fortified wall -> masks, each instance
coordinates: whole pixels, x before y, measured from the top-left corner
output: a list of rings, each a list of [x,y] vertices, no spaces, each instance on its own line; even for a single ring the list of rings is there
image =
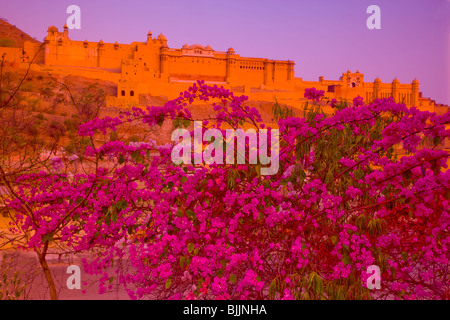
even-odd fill
[[[372,82],[365,82],[364,74],[348,70],[337,80],[329,80],[321,77],[316,81],[305,81],[294,76],[294,61],[273,60],[262,58],[241,57],[232,47],[225,51],[217,51],[210,47],[198,44],[190,45],[186,44],[181,48],[170,48],[163,33],[154,38],[152,33],[148,32],[146,41],[138,41],[127,44],[81,41],[70,40],[67,24],[61,33],[55,26],[48,27],[48,33],[42,46],[26,41],[23,48],[0,48],[0,55],[6,53],[6,60],[16,66],[26,66],[32,58],[36,66],[42,65],[54,72],[78,75],[96,79],[111,81],[117,84],[117,95],[107,99],[108,105],[125,107],[139,104],[139,95],[148,94],[173,98],[197,80],[203,80],[207,83],[221,85],[238,93],[242,92],[257,100],[272,101],[275,94],[279,102],[298,107],[303,99],[304,89],[312,87],[326,91],[326,97],[340,99],[352,99],[358,96],[362,96],[367,103],[377,98],[393,97],[395,101],[434,112],[436,105],[434,101],[423,97],[419,91],[419,82],[416,78],[409,84],[401,84],[396,78],[390,83],[382,83],[378,77]]]

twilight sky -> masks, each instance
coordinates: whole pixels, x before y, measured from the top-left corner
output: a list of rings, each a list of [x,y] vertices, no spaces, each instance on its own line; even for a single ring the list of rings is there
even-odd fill
[[[234,48],[237,54],[247,57],[257,57],[295,61],[295,75],[304,79],[317,81],[322,74],[327,79],[339,79],[342,72],[359,70],[365,74],[365,82],[372,82],[378,75],[383,82],[391,82],[397,76],[401,83],[411,83],[416,76],[420,83],[420,89],[425,97],[430,97],[440,103],[450,104],[450,0],[235,0],[26,0],[0,0],[0,16],[40,41],[44,38],[48,27],[53,24],[61,30],[69,15],[65,12],[68,6],[74,4],[81,8],[81,30],[70,30],[70,39],[80,40],[128,43],[145,40],[150,29],[155,37],[162,32],[167,37],[169,47],[180,48],[184,43],[210,45],[216,50],[225,51],[230,47]],[[370,30],[366,27],[367,7],[374,4],[381,8],[381,30]]]

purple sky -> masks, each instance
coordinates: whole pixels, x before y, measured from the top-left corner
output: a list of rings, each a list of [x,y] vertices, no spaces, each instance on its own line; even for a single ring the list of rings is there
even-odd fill
[[[420,90],[425,96],[450,105],[450,0],[270,0],[191,0],[127,0],[18,0],[10,1],[0,0],[0,16],[7,19],[25,32],[41,40],[45,37],[48,26],[54,25],[61,29],[69,15],[65,12],[69,5],[75,4],[81,7],[81,30],[70,30],[70,37],[75,40],[82,40],[127,43],[146,40],[147,31],[151,30],[154,36],[163,33],[167,38],[170,47],[180,48],[184,43],[210,45],[216,50],[223,51],[232,46],[242,56],[289,60],[294,60],[296,77],[317,81],[322,74],[327,79],[338,79],[343,71],[359,69],[365,76],[365,81],[373,81],[378,75],[383,82],[391,82],[397,76],[401,83],[411,83],[416,76],[420,82]],[[369,30],[366,26],[367,15],[366,10],[371,3],[381,7],[381,30]]]

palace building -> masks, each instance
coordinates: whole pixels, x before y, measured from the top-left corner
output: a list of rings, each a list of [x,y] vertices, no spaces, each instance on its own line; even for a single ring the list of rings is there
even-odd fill
[[[396,79],[388,83],[384,83],[378,78],[371,82],[366,82],[362,73],[348,71],[343,73],[339,80],[329,80],[321,77],[316,81],[304,81],[294,75],[294,61],[270,60],[271,59],[242,57],[232,47],[223,52],[201,44],[185,45],[180,48],[169,48],[165,35],[161,34],[156,37],[149,31],[145,41],[138,41],[127,44],[81,41],[70,40],[67,24],[60,33],[56,26],[50,26],[41,51],[38,43],[25,42],[24,48],[0,48],[0,54],[6,53],[6,59],[16,65],[27,64],[33,56],[36,66],[43,65],[48,69],[58,73],[78,75],[96,79],[111,81],[117,84],[117,96],[107,98],[108,105],[125,107],[139,104],[139,96],[147,94],[173,98],[197,80],[203,80],[207,83],[221,85],[238,93],[242,92],[257,100],[273,101],[275,95],[279,101],[288,105],[299,106],[299,102],[303,100],[304,89],[312,87],[325,91],[328,98],[345,99],[352,99],[358,96],[362,96],[367,103],[377,98],[393,97],[395,101],[431,111],[440,107],[434,101],[421,96],[418,79],[414,79],[411,83],[403,84]]]

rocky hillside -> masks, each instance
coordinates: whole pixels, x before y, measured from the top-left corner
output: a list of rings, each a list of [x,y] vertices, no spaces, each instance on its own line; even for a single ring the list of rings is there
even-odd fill
[[[15,26],[4,20],[0,19],[0,40],[5,39],[9,39],[14,41],[12,43],[11,41],[11,46],[16,47],[23,47],[24,42],[26,41],[30,41],[36,43],[40,43],[40,42],[19,29]]]

